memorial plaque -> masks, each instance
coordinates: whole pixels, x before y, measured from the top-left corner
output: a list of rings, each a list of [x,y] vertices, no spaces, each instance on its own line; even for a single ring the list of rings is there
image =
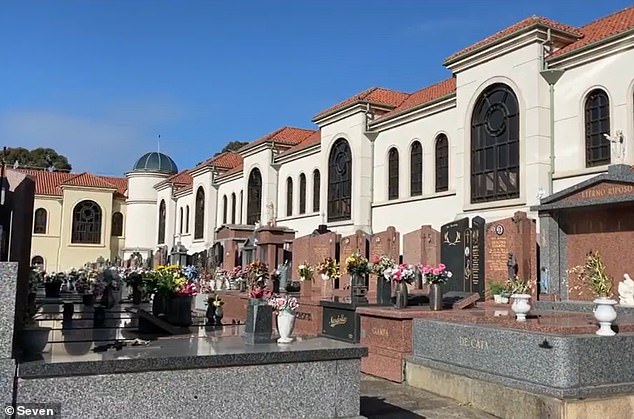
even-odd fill
[[[441,226],[441,262],[445,264],[448,270],[452,272],[453,276],[443,287],[443,291],[465,291],[465,257],[466,259],[465,249],[469,249],[467,252],[471,252],[469,248],[465,248],[465,232],[469,235],[468,241],[472,236],[468,233],[469,227],[469,218],[464,218]]]
[[[478,293],[484,298],[485,287],[485,253],[484,249],[485,241],[485,220],[481,217],[477,216],[472,219],[472,225],[470,235],[470,275],[468,279],[469,286],[468,290],[474,293]]]
[[[360,323],[360,319],[358,314],[356,314],[354,306],[351,305],[339,304],[339,306],[333,306],[323,305],[322,330],[322,336],[353,343],[358,343],[359,339]]]

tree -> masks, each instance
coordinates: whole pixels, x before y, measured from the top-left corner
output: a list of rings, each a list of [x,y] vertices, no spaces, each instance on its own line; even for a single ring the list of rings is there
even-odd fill
[[[223,147],[223,149],[215,154],[214,157],[222,153],[227,152],[236,152],[241,148],[249,143],[250,142],[236,141],[231,141]]]
[[[58,154],[54,149],[48,148],[36,148],[30,151],[22,147],[16,147],[14,148],[8,148],[4,154],[3,159],[6,164],[10,166],[14,164],[17,160],[19,166],[33,168],[44,169],[56,171],[70,171],[72,167],[65,156]]]

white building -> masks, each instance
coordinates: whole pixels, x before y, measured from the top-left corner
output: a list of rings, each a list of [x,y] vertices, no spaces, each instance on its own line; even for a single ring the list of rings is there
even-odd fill
[[[267,206],[272,202],[278,224],[296,229],[296,236],[307,235],[322,223],[341,234],[381,231],[392,224],[403,234],[430,223],[436,229],[453,219],[478,215],[489,221],[510,216],[517,211],[528,211],[542,197],[580,182],[605,170],[616,161],[634,164],[634,6],[577,28],[541,17],[528,18],[449,56],[443,64],[451,73],[447,79],[410,94],[381,88],[370,88],[314,116],[314,130],[286,127],[256,140],[235,153],[224,153],[190,170],[165,176],[163,171],[135,170],[129,176],[125,244],[126,252],[138,247],[148,249],[180,242],[192,253],[209,248],[214,242],[214,231],[223,224],[251,224],[268,221]],[[604,134],[623,141],[624,151],[613,149]]]

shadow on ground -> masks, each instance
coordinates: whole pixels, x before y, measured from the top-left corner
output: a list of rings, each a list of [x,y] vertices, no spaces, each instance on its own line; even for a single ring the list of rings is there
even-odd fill
[[[392,417],[400,419],[426,419],[426,417],[417,414],[394,405],[387,402],[383,398],[375,397],[361,396],[361,415],[369,419]]]

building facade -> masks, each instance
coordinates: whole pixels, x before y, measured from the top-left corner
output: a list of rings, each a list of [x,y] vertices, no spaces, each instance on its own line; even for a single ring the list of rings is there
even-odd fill
[[[361,229],[369,233],[393,226],[403,234],[428,223],[435,228],[455,219],[480,215],[488,221],[508,217],[517,211],[529,211],[540,199],[605,171],[613,163],[634,164],[634,66],[634,6],[577,28],[542,17],[530,17],[447,57],[443,64],[451,73],[447,79],[412,93],[372,87],[314,116],[315,129],[285,127],[251,142],[237,152],[222,153],[185,172],[137,164],[127,176],[127,191],[124,244],[118,248],[122,258],[132,253],[181,244],[190,254],[209,249],[215,240],[215,230],[224,225],[254,225],[275,219],[276,223],[295,230],[298,237],[311,233],[320,223],[345,236]],[[118,208],[116,196],[104,211],[109,215]],[[57,213],[69,216],[70,212],[51,202]],[[70,197],[75,187],[65,186],[62,191]],[[61,247],[70,245],[67,232]],[[39,242],[34,240],[35,253]]]

